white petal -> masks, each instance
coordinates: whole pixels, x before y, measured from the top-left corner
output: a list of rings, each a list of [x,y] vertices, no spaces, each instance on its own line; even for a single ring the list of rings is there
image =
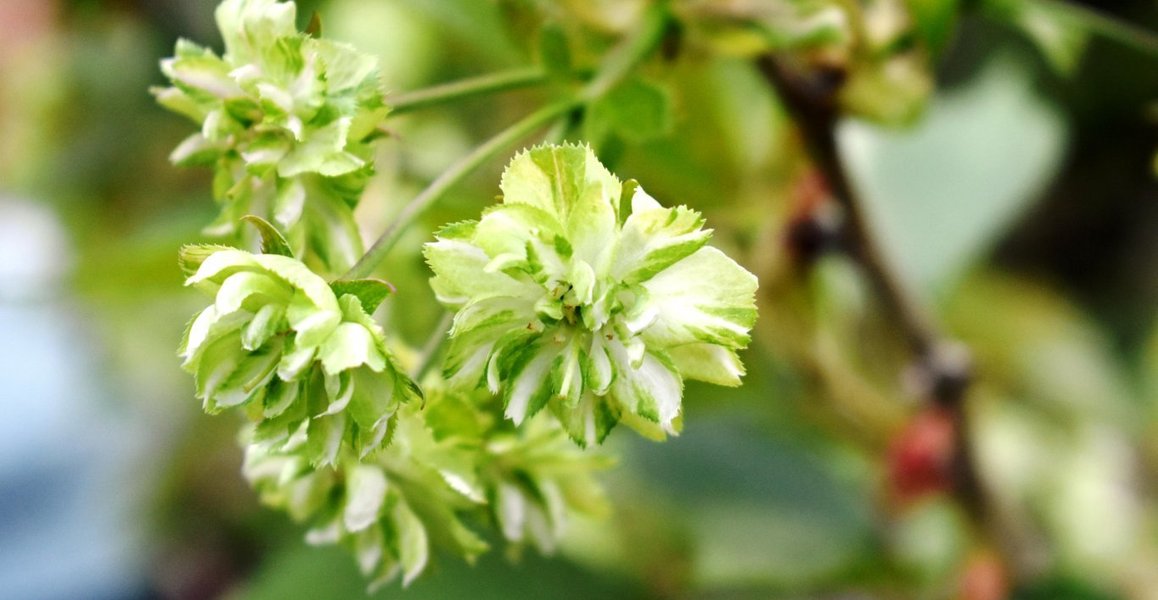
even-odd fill
[[[368,527],[377,520],[384,501],[388,485],[385,475],[381,469],[373,466],[365,465],[357,465],[348,470],[348,479],[346,487],[347,495],[343,519],[345,527],[352,532],[360,531]]]

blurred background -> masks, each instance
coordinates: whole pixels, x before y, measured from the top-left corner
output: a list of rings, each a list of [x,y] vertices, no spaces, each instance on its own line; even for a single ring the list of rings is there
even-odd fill
[[[891,47],[846,96],[839,138],[846,163],[890,259],[951,335],[972,349],[977,378],[967,397],[971,447],[993,513],[990,531],[978,532],[955,499],[921,472],[920,451],[939,442],[906,382],[904,347],[854,262],[792,234],[826,197],[789,116],[752,64],[752,41],[735,32],[690,24],[644,72],[663,92],[664,116],[645,133],[577,128],[567,136],[590,138],[613,171],[641,181],[664,204],[686,204],[705,213],[720,245],[761,278],[760,317],[741,389],[688,385],[684,434],[660,445],[617,431],[610,439],[620,465],[602,476],[616,511],[606,522],[577,522],[557,557],[487,555],[474,567],[445,556],[407,591],[388,585],[378,598],[983,598],[995,581],[1014,581],[1015,598],[1158,598],[1158,63],[1153,36],[1101,35],[1084,12],[1035,13],[1016,2],[969,2],[924,52]],[[234,418],[204,416],[174,353],[183,326],[204,300],[182,288],[175,252],[215,217],[208,171],[172,167],[166,157],[194,126],[156,106],[147,88],[164,83],[157,64],[182,36],[220,48],[210,0],[0,0],[0,551],[0,598],[22,599],[361,598],[366,586],[352,559],[334,548],[309,548],[287,516],[262,508],[242,478]],[[643,2],[498,0],[302,0],[299,19],[319,11],[326,35],[380,56],[386,90],[397,92],[533,63],[537,30],[558,25],[580,64],[632,25]],[[390,119],[375,178],[357,214],[371,240],[398,209],[457,157],[558,93],[547,86],[418,111]],[[411,345],[422,345],[439,315],[418,250],[437,225],[476,214],[493,199],[503,159],[481,170],[442,202],[397,246],[383,275],[400,289],[378,316]],[[924,3],[864,3],[868,30],[904,29]],[[1143,30],[1158,30],[1158,4],[1119,0],[1099,3],[1098,11]],[[711,12],[712,2],[675,1],[689,19]],[[743,11],[761,3],[731,0],[713,4]]]

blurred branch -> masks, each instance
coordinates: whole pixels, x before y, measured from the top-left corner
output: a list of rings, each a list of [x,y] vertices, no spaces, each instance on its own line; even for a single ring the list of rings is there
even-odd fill
[[[766,55],[758,60],[758,66],[764,76],[775,89],[791,113],[805,140],[809,153],[844,212],[846,247],[864,268],[891,318],[901,326],[902,333],[915,355],[923,357],[931,353],[939,336],[924,308],[916,303],[900,278],[888,264],[880,247],[871,234],[862,202],[851,185],[839,154],[835,137],[835,126],[838,115],[835,95],[844,81],[844,72],[831,69],[792,70],[776,58]]]
[[[392,115],[404,114],[415,110],[452,102],[471,97],[534,86],[548,81],[548,74],[536,67],[530,67],[498,72],[438,85],[427,88],[399,94],[388,100]]]
[[[925,397],[932,403],[949,410],[956,428],[953,456],[953,492],[980,530],[989,519],[989,512],[969,445],[969,426],[964,408],[965,393],[971,379],[969,353],[962,345],[944,339],[932,317],[917,300],[888,261],[869,224],[864,203],[851,184],[839,152],[835,131],[839,116],[838,94],[845,80],[845,73],[838,69],[790,63],[778,56],[765,55],[757,59],[757,66],[768,83],[774,88],[799,129],[812,159],[825,179],[834,198],[844,211],[843,247],[862,267],[889,318],[897,324],[915,360],[915,368]]]

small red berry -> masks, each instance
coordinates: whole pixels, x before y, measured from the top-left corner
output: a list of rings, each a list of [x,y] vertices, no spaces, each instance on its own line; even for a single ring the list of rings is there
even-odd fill
[[[921,410],[893,440],[888,453],[888,471],[890,490],[895,500],[901,504],[907,504],[929,494],[947,491],[952,484],[952,469],[957,430],[952,413],[943,407],[929,406]]]

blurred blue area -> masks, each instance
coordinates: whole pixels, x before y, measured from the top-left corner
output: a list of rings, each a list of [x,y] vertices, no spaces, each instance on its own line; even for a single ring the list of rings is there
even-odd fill
[[[138,470],[145,439],[144,431],[127,410],[117,412],[112,390],[99,365],[101,360],[80,312],[67,301],[56,276],[66,267],[67,252],[59,226],[46,207],[0,200],[0,383],[0,545],[0,598],[31,600],[141,598],[146,590],[141,528],[143,521],[136,515],[145,479]]]

